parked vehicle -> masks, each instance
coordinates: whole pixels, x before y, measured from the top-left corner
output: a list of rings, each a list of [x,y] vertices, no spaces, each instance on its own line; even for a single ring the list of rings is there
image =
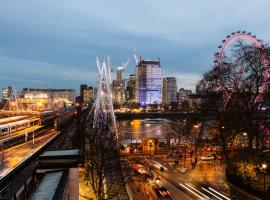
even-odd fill
[[[210,155],[202,155],[201,158],[202,161],[209,161],[214,160],[214,156]]]

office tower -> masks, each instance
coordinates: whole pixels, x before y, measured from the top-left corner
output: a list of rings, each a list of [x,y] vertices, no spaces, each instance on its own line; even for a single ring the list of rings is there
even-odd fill
[[[139,103],[141,107],[146,107],[152,104],[159,105],[162,103],[162,72],[160,64],[160,61],[146,60],[142,60],[140,59],[137,66],[136,67],[136,89],[135,96],[136,102],[138,102]]]
[[[165,77],[163,78],[162,95],[162,103],[165,104],[170,104],[174,102],[177,102],[177,85],[176,78],[174,77]]]

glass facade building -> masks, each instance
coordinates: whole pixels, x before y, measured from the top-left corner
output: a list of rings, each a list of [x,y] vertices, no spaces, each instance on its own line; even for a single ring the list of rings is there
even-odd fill
[[[173,102],[177,102],[177,85],[176,78],[174,77],[164,77],[163,80],[163,99],[162,97],[163,104],[171,104]]]
[[[135,92],[136,102],[138,102],[139,103],[141,107],[146,107],[153,104],[157,105],[161,105],[162,103],[162,72],[160,64],[160,61],[139,60],[138,64],[136,67],[136,94]]]

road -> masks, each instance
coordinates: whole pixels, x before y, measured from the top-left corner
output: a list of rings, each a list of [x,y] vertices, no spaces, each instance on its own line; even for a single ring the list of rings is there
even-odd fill
[[[215,164],[215,166],[213,162],[208,162],[200,163],[193,169],[191,169],[190,162],[185,163],[185,168],[183,167],[183,163],[179,163],[181,167],[177,167],[170,165],[168,161],[166,160],[155,158],[157,159],[153,159],[154,164],[153,168],[155,172],[160,174],[161,177],[171,184],[177,189],[184,193],[191,199],[208,199],[229,200],[232,196],[236,196],[236,199],[243,200],[252,200],[259,199],[252,196],[233,186],[226,181],[225,172],[225,166],[221,164]],[[164,172],[160,172],[158,165],[164,167]],[[182,199],[182,196],[175,196],[175,199]]]
[[[190,160],[186,160],[185,165],[183,161],[179,163],[179,166],[174,166],[171,159],[164,159],[160,156],[155,156],[152,160],[151,168],[154,175],[154,180],[158,175],[160,179],[160,184],[164,186],[168,189],[171,194],[171,199],[189,200],[194,199],[209,199],[226,200],[230,200],[234,196],[238,200],[256,200],[260,199],[251,195],[232,185],[226,180],[225,173],[225,165],[220,163],[220,161],[212,162],[214,161],[203,162],[199,162],[195,168],[192,168]],[[149,157],[145,156],[130,156],[129,159],[136,163],[140,163],[148,169],[150,161],[149,162]],[[160,167],[164,168],[163,172],[160,171]]]
[[[58,134],[58,132],[51,128],[50,128],[46,134],[35,139],[35,144],[32,143],[32,140],[14,147],[4,150],[4,159],[1,160],[0,169],[0,177],[4,176],[27,157],[30,156],[43,145],[47,142],[51,140],[52,138]],[[2,159],[3,152],[0,152],[0,155]]]

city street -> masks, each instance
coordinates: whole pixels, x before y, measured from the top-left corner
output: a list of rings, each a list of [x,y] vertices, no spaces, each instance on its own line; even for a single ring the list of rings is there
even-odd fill
[[[225,167],[222,163],[221,165],[217,162],[214,167],[213,161],[208,162],[202,162],[198,164],[193,170],[191,167],[190,160],[187,160],[185,164],[185,169],[183,166],[184,164],[182,160],[179,167],[174,167],[170,166],[168,161],[160,159],[155,159],[153,160],[169,169],[161,172],[155,167],[155,171],[159,173],[161,177],[162,177],[172,184],[177,188],[193,198],[191,199],[200,199],[204,198],[217,199],[230,199],[232,195],[237,197],[235,198],[241,200],[243,199],[248,200],[252,200],[257,199],[234,186],[230,184],[226,181],[225,174]]]
[[[216,160],[215,166],[213,161],[207,162],[199,162],[193,170],[189,159],[185,161],[185,168],[182,160],[178,166],[172,165],[171,159],[164,159],[159,156],[159,157],[152,158],[151,167],[152,171],[154,175],[154,179],[159,176],[159,184],[167,188],[171,195],[170,198],[173,199],[211,199],[228,200],[233,197],[240,200],[257,200],[259,199],[241,190],[235,186],[226,181],[225,174],[225,165]],[[140,158],[136,156],[136,158],[131,156],[128,158],[134,163],[138,162],[142,164],[149,170],[150,162],[147,157],[144,156]],[[139,181],[138,184],[149,185],[147,182]],[[160,171],[160,167],[163,167],[164,171],[162,172]],[[144,188],[148,188],[145,185]],[[135,158],[134,162],[132,160]]]
[[[270,27],[270,0],[251,1],[241,0],[212,1],[178,1],[141,1],[82,1],[43,1],[23,0],[18,2],[4,1],[0,7],[0,158],[0,199],[29,200],[41,191],[45,198],[49,198],[63,200],[73,193],[71,200],[270,200]]]

